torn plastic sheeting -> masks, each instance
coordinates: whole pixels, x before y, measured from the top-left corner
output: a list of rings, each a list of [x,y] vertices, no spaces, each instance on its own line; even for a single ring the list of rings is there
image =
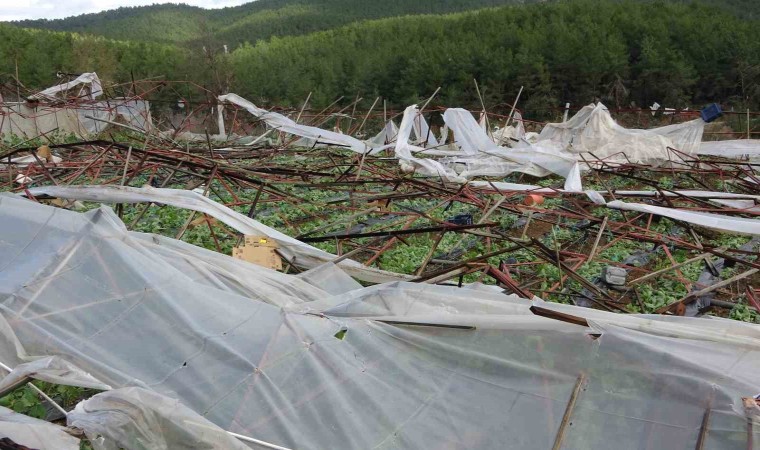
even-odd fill
[[[737,209],[745,209],[752,211],[758,210],[757,204],[760,200],[760,196],[756,195],[709,191],[678,190],[674,191],[627,191],[615,190],[614,194],[618,197],[669,197],[673,198],[688,197],[706,199],[722,205]],[[540,187],[542,186],[503,182],[470,181],[467,185],[473,188],[512,192],[524,192],[549,194],[558,193],[580,193],[563,189]],[[608,204],[603,194],[610,194],[606,191],[587,190],[583,192],[596,204],[601,205]]]
[[[746,235],[760,235],[760,220],[741,218],[736,218],[717,214],[697,212],[656,206],[637,203],[627,203],[620,201],[607,202],[606,206],[613,209],[642,212],[670,218],[671,219],[687,222],[691,224],[713,229]]]
[[[63,427],[18,413],[0,406],[0,437],[8,438],[17,444],[33,449],[42,450],[80,450],[80,440],[67,433]]]
[[[708,199],[735,199],[756,200],[760,201],[760,195],[756,195],[715,191],[689,190],[638,191],[626,190],[614,190],[614,195],[619,196],[648,197],[690,197]],[[608,193],[605,191],[599,191],[603,194]]]
[[[760,212],[760,206],[757,205],[757,201],[753,200],[738,200],[716,199],[712,199],[711,201],[731,208],[743,210],[749,212]]]
[[[441,150],[428,150],[409,143],[415,118],[421,115],[415,104],[405,109],[396,143],[395,152],[403,171],[413,171],[426,176],[439,177],[446,182],[459,183],[465,183],[468,176],[503,176],[510,172],[530,170],[520,163],[508,161],[503,158],[491,157],[482,154],[469,157],[461,151]],[[450,157],[441,161],[430,158],[416,157],[412,154],[428,156],[436,155]],[[549,174],[542,169],[532,168],[533,174]],[[454,169],[458,166],[464,166],[464,173],[460,174]]]
[[[265,110],[257,107],[249,101],[235,94],[231,93],[217,97],[220,102],[228,102],[244,108],[253,115],[279,131],[299,136],[319,142],[345,147],[355,152],[364,154],[364,153],[372,155],[378,153],[389,146],[370,147],[371,142],[365,142],[343,134],[310,126],[300,125],[283,115]]]
[[[11,158],[10,163],[14,165],[19,168],[24,168],[31,164],[36,164],[38,159],[31,155],[28,155],[15,158]],[[55,164],[62,162],[62,158],[58,156],[52,155],[52,162]],[[3,161],[0,161],[0,164],[8,164],[7,160]]]
[[[479,125],[469,111],[459,108],[448,108],[443,115],[444,121],[455,134],[457,143],[465,154],[474,156],[480,153],[497,147],[495,143],[491,140],[483,129]]]
[[[442,162],[433,159],[415,157],[412,153],[427,154],[424,148],[412,145],[409,141],[414,120],[420,114],[415,104],[405,110],[400,127],[395,151],[403,170],[415,170],[419,173],[428,176],[437,176],[448,182],[465,183],[467,178],[478,176],[503,176],[513,172],[522,172],[537,176],[543,176],[553,173],[566,177],[565,188],[573,191],[581,189],[580,166],[573,158],[564,157],[554,152],[544,152],[539,149],[506,149],[495,144],[480,127],[468,111],[456,109],[449,109],[443,114],[447,125],[457,135],[457,144],[461,146],[464,152]],[[463,170],[459,173],[454,169],[458,166],[463,166]]]
[[[378,147],[385,146],[389,144],[395,143],[397,138],[398,132],[398,127],[393,120],[389,120],[378,134],[371,138],[369,140],[373,147]]]
[[[587,190],[589,191],[585,191],[586,196],[591,200],[594,204],[602,206],[607,205],[607,203],[604,197],[597,191],[591,190]]]
[[[399,129],[396,141],[395,150],[395,155],[399,160],[402,170],[407,171],[415,171],[423,175],[430,176],[436,176],[448,182],[461,183],[467,182],[464,178],[459,176],[456,172],[435,160],[426,158],[418,158],[413,156],[413,152],[421,152],[426,149],[413,145],[409,143],[415,118],[420,113],[416,105],[411,105],[405,109]]]
[[[110,126],[109,121],[114,121],[119,118],[125,123],[130,126],[144,132],[150,131],[153,125],[149,102],[144,100],[123,98],[117,98],[81,106],[75,109],[80,126],[80,130],[76,133],[84,136],[98,134]]]
[[[13,222],[26,237],[12,242],[30,250],[35,256],[26,262],[59,265],[39,248],[65,249],[67,240],[83,240],[73,255],[61,254],[71,264],[58,275],[34,270],[50,283],[42,284],[24,268],[17,268],[0,279],[0,291],[14,299],[6,304],[2,314],[21,319],[13,322],[28,348],[67,353],[92,366],[98,374],[125,383],[143,383],[163,392],[175,393],[186,403],[234,431],[285,444],[296,442],[298,448],[367,448],[379,443],[404,423],[401,411],[412,411],[424,406],[431,388],[408,390],[428,378],[407,362],[398,383],[400,390],[389,390],[382,378],[403,359],[403,349],[394,350],[394,338],[362,321],[349,323],[351,336],[343,341],[333,337],[341,327],[330,319],[298,315],[283,315],[278,309],[243,297],[187,281],[178,269],[137,242],[133,242],[111,214],[80,214],[39,205],[19,199],[4,199],[2,226]],[[368,409],[362,398],[368,394],[379,401],[390,397],[392,402]],[[419,447],[430,440],[410,426],[409,431]],[[437,419],[419,418],[430,433]],[[433,408],[445,407],[444,398],[433,403]],[[47,228],[41,236],[32,223]],[[252,431],[261,431],[276,439],[265,438]],[[431,366],[423,372],[432,375],[436,367]],[[361,429],[364,433],[345,433],[350,429]],[[141,294],[135,297],[123,295],[132,291]],[[291,377],[310,382],[294,383]],[[377,340],[387,343],[376,349]],[[1,254],[0,258],[9,257],[14,252]],[[309,397],[308,407],[300,402]],[[382,326],[382,330],[393,331],[392,327]],[[110,280],[108,273],[119,274]],[[60,292],[72,293],[61,298]]]
[[[722,376],[731,377],[743,383],[753,384],[757,382],[749,367],[760,366],[760,329],[757,325],[712,317],[690,317],[655,315],[621,314],[573,306],[535,300],[533,305],[549,310],[585,319],[590,327],[590,333],[604,335],[612,330],[628,330],[632,331],[630,339],[636,339],[639,344],[649,352],[660,353],[655,344],[647,344],[647,342],[661,341],[657,338],[677,337],[686,343],[683,353],[670,355],[670,357],[684,361],[700,361],[701,366],[710,370],[723,371]],[[736,352],[732,354],[726,353],[719,348],[736,348]]]
[[[91,135],[101,132],[110,125],[104,121],[112,121],[119,118],[134,128],[144,131],[151,130],[152,124],[148,101],[116,98],[108,101],[90,102],[85,104],[56,106],[21,104],[12,105],[8,104],[0,105],[0,114],[4,115],[4,120],[0,121],[0,134],[22,136],[33,138],[43,134],[54,132],[69,133],[85,138]]]
[[[603,195],[604,191],[589,190],[584,192],[589,199],[597,205],[604,206],[614,209],[644,212],[718,230],[748,235],[760,235],[760,220],[731,217],[717,214],[697,212],[635,203],[628,203],[620,201],[607,202]],[[680,195],[709,199],[717,203],[737,209],[744,209],[748,211],[760,210],[756,205],[759,196],[705,191],[674,191],[664,193],[668,196],[676,197]],[[498,182],[494,183],[480,182],[471,182],[470,185],[476,188],[489,189],[495,188],[506,191],[518,191],[543,193],[570,192],[566,190],[549,189],[537,186]],[[662,194],[656,191],[615,191],[615,195],[648,196],[655,196]]]
[[[100,80],[96,73],[83,73],[74,80],[51,87],[37,93],[29,97],[31,99],[39,99],[56,100],[55,94],[65,91],[80,85],[90,85],[90,93],[87,99],[94,99],[103,94]]]
[[[584,191],[568,190],[561,188],[556,188],[544,187],[537,185],[531,185],[516,183],[493,181],[469,181],[468,186],[476,189],[493,190],[511,192],[524,192],[550,194],[564,193],[573,194],[582,194],[590,191]]]
[[[530,304],[541,308],[584,319],[599,324],[609,323],[621,327],[664,336],[675,336],[691,339],[696,339],[731,345],[736,345],[760,351],[760,326],[753,324],[709,316],[699,317],[689,317],[648,314],[622,314],[544,301],[540,299],[533,299]]]
[[[736,140],[714,141],[702,142],[697,153],[703,155],[719,156],[724,157],[740,157],[747,156],[751,157],[760,155],[760,140],[756,139],[746,139],[742,140]]]
[[[439,145],[439,143],[433,133],[424,117],[420,114],[417,114],[413,123],[413,131],[416,138],[416,143],[424,143],[428,147],[435,147]]]
[[[461,302],[463,292],[449,287],[429,284],[402,282],[395,282],[346,292],[324,300],[312,302],[305,302],[294,306],[288,310],[303,313],[321,313],[334,317],[371,318],[377,320],[396,318],[423,323],[436,323],[459,324],[466,323],[468,317],[474,317],[473,323],[477,323],[481,328],[485,323],[486,316],[496,318],[501,315],[530,317],[530,326],[535,328],[537,323],[529,308],[530,303],[515,295],[504,295],[501,289],[488,289],[483,285],[470,285],[467,289],[472,291],[469,302]],[[549,326],[556,329],[558,322],[547,319]]]
[[[512,125],[507,125],[502,128],[497,128],[493,135],[494,140],[498,145],[512,144],[512,140],[516,140],[518,141],[526,138],[526,132],[524,126],[522,115],[517,111],[515,111],[512,120]]]
[[[581,191],[582,187],[579,164],[572,155],[564,155],[554,149],[528,145],[511,148],[500,147],[493,141],[477,123],[471,113],[465,110],[457,108],[450,108],[445,111],[444,120],[457,137],[457,142],[462,148],[464,152],[474,159],[469,165],[468,170],[459,174],[466,178],[481,174],[479,166],[483,166],[489,171],[488,175],[494,175],[494,168],[498,171],[501,165],[502,176],[514,171],[522,172],[536,176],[544,176],[550,173],[556,174],[566,178],[565,189],[571,191]],[[517,163],[516,167],[507,163],[509,161]],[[487,156],[491,156],[488,160],[483,159]]]
[[[648,197],[659,198],[663,197],[674,198],[682,198],[680,197],[705,199],[715,203],[737,209],[744,209],[749,211],[757,210],[756,205],[760,200],[760,196],[755,195],[710,191],[680,190],[672,191],[620,191],[616,190],[614,193],[615,197]],[[604,194],[610,195],[608,191],[585,191],[586,195],[597,205],[607,205]],[[661,208],[664,210],[679,211],[678,209],[670,208]]]
[[[47,133],[57,130],[67,133],[79,133],[82,129],[76,113],[77,109],[69,107],[37,106],[24,103],[9,104],[0,104],[0,113],[4,120],[0,121],[0,133],[7,137],[13,135],[30,139],[38,136],[43,133]]]
[[[592,153],[597,158],[615,161],[642,163],[652,163],[670,159],[670,147],[687,154],[696,154],[700,146],[704,128],[704,121],[697,119],[688,122],[651,129],[627,129],[617,124],[603,104],[585,106],[566,122],[546,124],[539,135],[537,145],[545,143],[571,153]]]
[[[0,313],[0,335],[5,341],[0,347],[0,361],[8,368],[12,368],[30,360],[22,345],[15,336],[12,325]],[[0,264],[0,276],[4,268]],[[0,198],[0,205],[3,203]]]
[[[747,426],[739,398],[760,390],[756,376],[760,363],[756,350],[679,334],[677,328],[661,335],[611,326],[597,339],[590,339],[585,328],[526,314],[524,307],[506,295],[502,306],[492,289],[438,286],[413,289],[402,283],[350,290],[335,296],[314,287],[309,298],[360,316],[369,311],[386,312],[382,317],[438,319],[445,316],[447,323],[469,326],[465,329],[381,324],[368,318],[295,313],[248,297],[224,284],[186,275],[187,265],[172,263],[170,257],[143,239],[137,239],[108,208],[79,213],[38,204],[15,196],[0,196],[0,243],[5,251],[0,252],[0,312],[21,344],[32,354],[60,355],[112,386],[140,385],[177,400],[221,428],[285,447],[303,449],[364,448],[551,448],[579,379],[586,380],[575,402],[572,425],[564,431],[565,448],[607,449],[614,440],[618,449],[636,449],[650,441],[667,448],[694,448],[699,438],[707,399],[712,399],[713,420],[705,427],[710,448],[734,448],[747,442]],[[270,284],[263,269],[247,272],[251,283]],[[141,407],[128,399],[123,410],[135,414]],[[165,420],[148,415],[144,423],[163,424]],[[571,314],[584,314],[588,309],[574,308]],[[219,254],[231,264],[245,264]]]
[[[288,236],[278,231],[195,192],[184,190],[146,187],[142,188],[115,186],[40,186],[29,190],[34,196],[43,194],[60,198],[99,202],[122,203],[159,203],[192,210],[210,215],[236,230],[247,235],[261,235],[266,236],[278,242],[284,255],[300,267],[312,268],[334,260],[337,256],[318,249]],[[338,263],[349,274],[364,281],[373,282],[395,281],[412,277],[363,266],[355,261],[347,259]]]
[[[107,390],[112,388],[108,385],[103,383],[96,379],[91,375],[67,361],[57,356],[46,356],[27,363],[20,364],[13,368],[11,372],[0,381],[0,392],[4,392],[12,386],[16,386],[26,381],[31,378],[55,384],[59,384],[89,388],[100,390]]]
[[[149,234],[130,232],[129,236],[139,242],[145,249],[178,269],[190,282],[202,284],[227,291],[279,307],[287,307],[297,304],[319,300],[325,295],[322,291],[324,282],[332,282],[329,286],[330,292],[341,292],[355,288],[358,283],[343,271],[329,263],[295,276],[291,276],[240,260],[229,258],[225,255],[170,238]],[[338,276],[329,272],[339,272]],[[316,280],[320,276],[325,277]]]
[[[607,202],[603,195],[604,191],[587,190],[583,192],[594,204],[614,209],[644,212],[718,230],[747,235],[760,235],[760,220],[732,217],[710,213],[695,212],[679,209],[618,201]],[[707,199],[722,205],[751,212],[760,210],[756,203],[760,197],[752,195],[705,191],[665,191],[666,196],[677,197],[681,195]],[[541,193],[577,193],[572,191],[544,188],[538,186],[499,182],[492,183],[484,182],[469,182],[470,186],[483,189],[496,189],[506,191],[517,191]],[[662,194],[657,191],[615,191],[615,195],[646,196],[657,196]]]
[[[327,263],[296,275],[296,277],[331,294],[336,295],[343,294],[355,290],[361,289],[362,285],[332,263]]]
[[[130,387],[101,393],[77,404],[74,410],[67,415],[67,425],[84,430],[96,450],[140,449],[165,450],[185,449],[190,450],[204,449],[213,450],[249,450],[249,447],[214,424],[176,400],[142,388]]]

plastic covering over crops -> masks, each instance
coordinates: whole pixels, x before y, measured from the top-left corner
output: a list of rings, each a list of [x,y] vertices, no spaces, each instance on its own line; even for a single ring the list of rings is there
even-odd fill
[[[85,437],[95,450],[142,449],[636,449],[760,449],[760,340],[759,291],[760,197],[757,161],[760,141],[736,137],[704,112],[647,109],[634,111],[649,129],[623,128],[600,102],[553,123],[530,122],[512,104],[508,115],[430,104],[389,111],[377,98],[368,111],[337,107],[315,113],[306,100],[300,110],[264,109],[235,94],[203,94],[204,102],[193,104],[193,96],[154,104],[155,125],[147,93],[169,86],[160,81],[132,82],[128,90],[102,86],[96,73],[62,77],[58,85],[1,105],[0,132],[7,148],[0,161],[0,239],[0,357],[0,398],[7,407],[18,394],[45,422],[0,407],[0,438],[37,449],[75,449]],[[52,393],[71,389],[79,395],[72,401]],[[68,135],[64,143],[54,140],[55,131]],[[160,231],[177,239],[133,230]],[[180,83],[164,92],[186,92]]]
[[[0,103],[0,135],[24,137],[28,139],[51,133],[72,134],[82,137],[90,137],[106,129],[111,121],[118,120],[140,131],[149,131],[152,125],[149,102],[140,99],[120,98],[105,100],[97,100],[103,93],[99,77],[94,73],[85,73],[74,80],[51,87],[29,97],[29,103]],[[56,96],[65,94],[70,90],[74,90],[74,98],[60,98]],[[63,102],[74,100],[77,104],[67,104]]]
[[[81,213],[42,205],[8,194],[0,196],[0,286],[3,345],[2,352],[12,365],[49,356],[59,357],[99,384],[114,388],[79,405],[68,420],[85,430],[99,448],[234,448],[246,440],[231,440],[224,430],[286,448],[610,448],[710,448],[743,449],[760,444],[760,432],[751,426],[742,399],[760,393],[760,332],[756,326],[718,319],[624,315],[522,299],[476,283],[465,288],[396,282],[363,288],[331,264],[300,275],[286,275],[166,238],[129,231],[107,206]],[[536,310],[575,318],[577,325],[535,315]]]
[[[469,112],[460,108],[449,108],[442,114],[446,127],[439,141],[431,131],[416,105],[409,106],[404,112],[401,123],[395,136],[395,155],[404,169],[450,182],[464,183],[469,179],[480,176],[503,176],[516,172],[537,176],[555,174],[566,178],[564,189],[572,191],[582,191],[580,172],[600,163],[638,163],[660,165],[684,155],[713,154],[731,156],[760,154],[760,143],[756,141],[733,141],[726,144],[702,143],[705,122],[701,119],[645,130],[624,128],[615,122],[605,104],[587,105],[565,122],[546,124],[542,131],[530,141],[526,139],[521,123],[499,130],[492,136]],[[219,97],[220,102],[229,102],[244,108],[276,130],[308,138],[312,146],[318,142],[345,147],[359,153],[375,154],[385,148],[382,143],[389,142],[387,129],[371,140],[365,142],[349,136],[298,124],[280,114],[264,111],[236,94],[227,94]],[[454,143],[446,143],[449,130],[453,132]],[[506,141],[510,146],[502,145]]]

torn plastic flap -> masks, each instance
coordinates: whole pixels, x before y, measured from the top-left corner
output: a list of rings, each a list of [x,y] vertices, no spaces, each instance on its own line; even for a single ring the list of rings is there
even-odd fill
[[[108,390],[112,387],[101,382],[91,375],[73,364],[57,356],[49,356],[29,362],[21,364],[17,366],[4,378],[0,382],[0,392],[23,381],[28,378],[32,378],[51,383],[58,384],[103,390]]]
[[[91,439],[96,450],[142,449],[165,450],[191,449],[248,450],[248,447],[219,427],[193,411],[179,401],[142,388],[130,387],[100,393],[78,404],[68,415],[67,424],[85,431],[86,435]]]

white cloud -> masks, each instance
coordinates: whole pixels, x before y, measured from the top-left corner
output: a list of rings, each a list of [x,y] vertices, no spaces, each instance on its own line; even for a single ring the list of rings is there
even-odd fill
[[[93,13],[120,7],[147,5],[157,3],[169,3],[171,1],[157,0],[63,0],[59,1],[49,0],[0,0],[0,21],[5,21],[31,19],[54,19],[89,13]],[[205,8],[219,8],[246,3],[251,0],[176,0],[170,3],[184,3]]]

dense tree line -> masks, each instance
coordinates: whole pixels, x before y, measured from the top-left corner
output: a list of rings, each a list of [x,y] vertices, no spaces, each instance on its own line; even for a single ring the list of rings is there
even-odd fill
[[[29,20],[14,23],[22,27],[91,34],[119,40],[172,43],[195,43],[202,41],[204,32],[208,29],[224,44],[233,49],[245,42],[252,43],[275,36],[292,36],[330,29],[359,21],[406,15],[427,14],[441,14],[508,5],[518,5],[562,0],[319,0],[257,0],[239,6],[208,10],[181,4],[165,4],[136,7],[124,7],[98,13],[53,20]],[[756,0],[696,0],[720,7],[735,14],[744,19],[760,19],[760,3]],[[669,0],[682,3],[695,0]]]
[[[756,38],[759,22],[740,19],[717,8],[692,3],[580,0],[518,7],[504,7],[443,16],[415,16],[367,22],[299,37],[276,38],[237,49],[231,56],[236,78],[236,88],[252,98],[297,104],[312,90],[317,101],[325,104],[340,96],[353,97],[358,91],[365,97],[381,96],[398,105],[417,101],[441,86],[440,102],[451,105],[475,103],[473,78],[477,79],[490,106],[512,99],[521,84],[525,86],[523,105],[535,111],[567,102],[582,104],[600,98],[622,105],[648,106],[653,102],[679,108],[714,101],[728,101],[757,108],[760,97],[760,46]]]
[[[333,28],[357,21],[413,14],[439,14],[512,4],[530,3],[542,0],[310,0],[257,0],[239,6],[208,10],[181,4],[165,4],[136,7],[125,7],[103,12],[53,20],[31,20],[15,22],[16,26],[32,28],[92,34],[120,40],[135,40],[153,42],[196,42],[203,39],[203,31],[210,28],[218,39],[232,49],[245,42],[254,42],[274,36],[300,35]]]
[[[209,11],[199,8],[186,5],[172,4],[162,4],[149,6],[131,7],[124,7],[92,14],[86,14],[60,19],[49,20],[45,19],[11,22],[18,27],[89,34],[119,40],[172,43],[190,41],[199,37],[201,23],[205,21]]]
[[[351,99],[358,93],[370,102],[379,95],[396,107],[419,101],[441,86],[438,102],[448,105],[474,106],[479,104],[472,79],[477,79],[486,103],[491,109],[512,100],[520,86],[526,86],[520,104],[539,118],[547,109],[569,102],[578,105],[600,98],[609,104],[647,106],[656,101],[668,107],[691,107],[714,101],[755,109],[760,107],[760,44],[755,37],[759,22],[743,19],[722,9],[689,2],[620,0],[570,0],[521,6],[511,6],[444,15],[417,15],[367,21],[301,36],[277,37],[244,45],[226,54],[223,49],[224,39],[204,24],[199,25],[196,41],[182,46],[131,41],[118,41],[87,35],[22,29],[0,23],[0,74],[14,74],[17,62],[20,80],[34,89],[54,84],[56,71],[71,72],[97,71],[106,81],[121,82],[159,75],[171,80],[193,80],[216,92],[234,91],[264,104],[299,104],[313,90],[312,104],[323,107],[341,95]],[[275,4],[294,0],[258,0]],[[344,0],[310,0],[314,2],[338,2]]]
[[[35,30],[21,29],[7,25],[0,24],[0,75],[6,77],[14,77],[17,69],[20,82],[32,89],[38,89],[58,82],[56,78],[56,72],[77,73],[96,71],[105,81],[120,82],[156,76],[174,77],[189,69],[187,61],[187,51],[170,45],[162,45],[134,42],[115,41],[93,36]]]

